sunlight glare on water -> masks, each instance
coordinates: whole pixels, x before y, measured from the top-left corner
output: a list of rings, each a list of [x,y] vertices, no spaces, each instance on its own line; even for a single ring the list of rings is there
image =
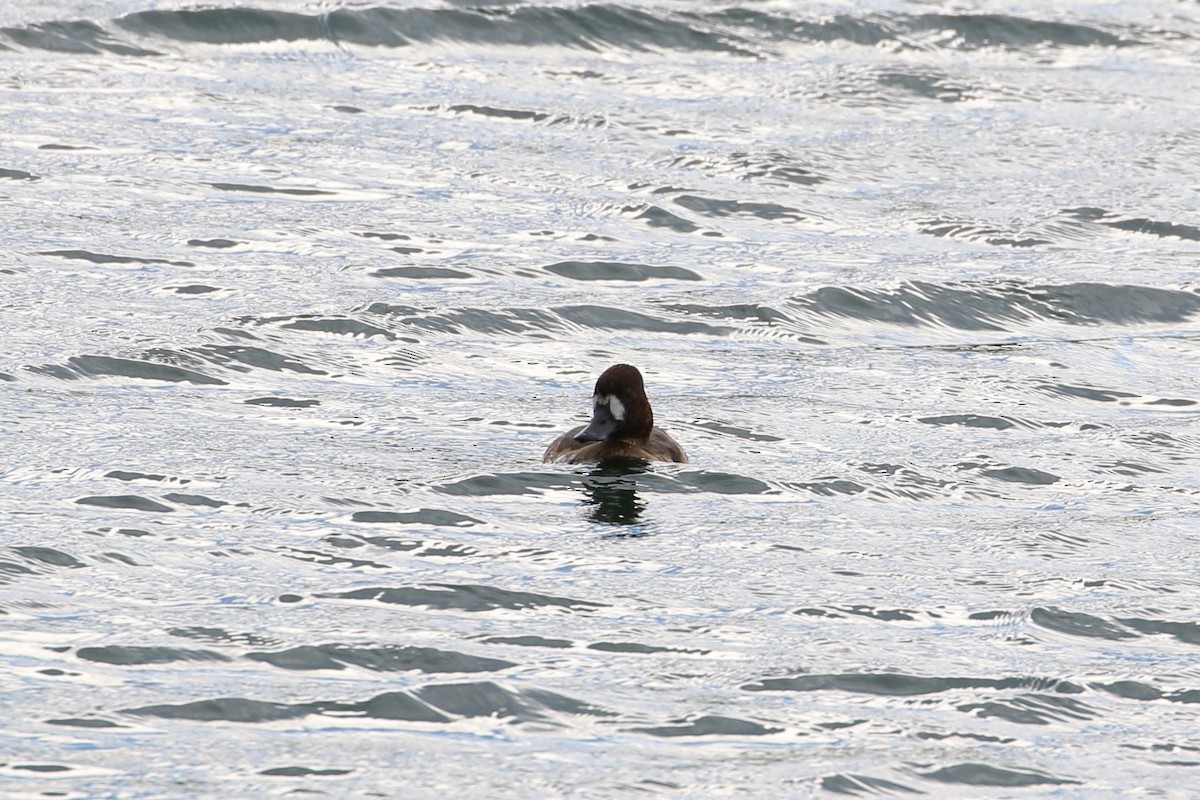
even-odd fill
[[[1181,4],[696,3],[105,3],[55,2],[1,9],[0,304],[6,343],[0,350],[0,674],[9,722],[0,730],[0,796],[231,797],[317,793],[335,797],[784,797],[917,794],[939,797],[1190,797],[1200,750],[1193,709],[1200,700],[1197,537],[1200,390],[1198,19]],[[657,422],[687,449],[687,464],[542,464],[546,444],[588,417],[596,376],[621,361],[642,370]]]

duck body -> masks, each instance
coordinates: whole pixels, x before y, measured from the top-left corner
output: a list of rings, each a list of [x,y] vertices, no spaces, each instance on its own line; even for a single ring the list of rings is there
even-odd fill
[[[687,459],[682,447],[669,435],[653,424],[653,413],[645,391],[642,375],[634,366],[619,364],[607,369],[597,380],[593,396],[593,418],[586,426],[579,426],[558,437],[545,451],[543,460],[547,462],[576,463],[623,458],[684,463]]]

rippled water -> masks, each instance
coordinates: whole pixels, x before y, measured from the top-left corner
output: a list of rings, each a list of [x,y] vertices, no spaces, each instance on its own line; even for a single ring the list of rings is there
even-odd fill
[[[924,794],[937,797],[1193,797],[1200,761],[1200,525],[1200,110],[1200,13],[1189,3],[770,3],[470,4],[57,2],[0,8],[0,421],[0,688],[0,795],[7,797],[467,797],[776,797]],[[595,376],[620,360],[643,369],[658,422],[689,451],[688,465],[549,467],[539,457],[554,435],[585,419]]]

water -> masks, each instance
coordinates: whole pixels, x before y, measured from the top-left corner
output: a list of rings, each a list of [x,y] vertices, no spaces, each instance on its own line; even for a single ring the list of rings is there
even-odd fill
[[[1200,507],[1200,293],[1199,18],[1180,3],[929,3],[297,4],[59,3],[0,8],[0,320],[0,503],[6,531],[0,546],[0,795],[7,797],[246,797],[312,793],[335,797],[788,797],[925,793],[934,797],[1191,797],[1200,760],[1200,582],[1195,571]],[[595,376],[621,360],[643,369],[658,423],[682,442],[692,462],[635,469],[542,466],[544,445],[585,416]]]

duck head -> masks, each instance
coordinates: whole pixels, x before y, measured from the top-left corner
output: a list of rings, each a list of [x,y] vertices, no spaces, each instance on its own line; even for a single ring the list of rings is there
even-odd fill
[[[635,367],[625,364],[618,364],[607,369],[599,378],[595,386],[593,398],[593,419],[574,439],[582,442],[621,439],[648,441],[653,428],[653,413],[645,392],[642,375]]]

